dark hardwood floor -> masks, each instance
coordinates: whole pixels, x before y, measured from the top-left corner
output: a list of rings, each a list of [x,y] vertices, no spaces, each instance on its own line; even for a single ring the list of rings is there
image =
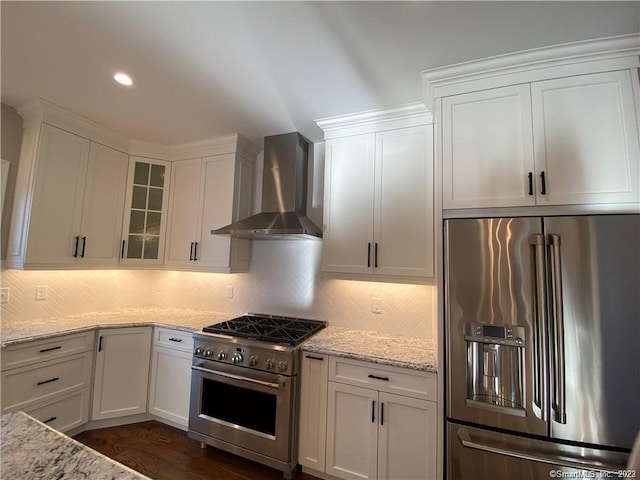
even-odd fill
[[[187,433],[156,421],[149,421],[140,423],[94,430],[83,432],[73,437],[78,441],[119,462],[155,480],[283,480],[282,472],[211,447],[200,449],[200,442],[188,438]],[[298,471],[294,480],[320,480],[315,477]]]

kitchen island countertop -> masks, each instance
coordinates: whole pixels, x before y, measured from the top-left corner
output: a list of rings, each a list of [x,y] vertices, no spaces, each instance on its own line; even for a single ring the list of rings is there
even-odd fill
[[[103,455],[36,420],[21,411],[2,414],[1,421],[0,469],[3,480],[71,479],[114,480],[149,480],[149,478]]]
[[[399,336],[368,331],[353,330],[340,327],[328,326],[305,342],[301,348],[306,351],[337,356],[415,370],[437,373],[437,348],[435,342],[429,339]]]

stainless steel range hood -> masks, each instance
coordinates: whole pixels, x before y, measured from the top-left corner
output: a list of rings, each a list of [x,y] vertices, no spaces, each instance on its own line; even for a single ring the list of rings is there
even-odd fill
[[[262,213],[238,221],[226,226],[211,230],[212,235],[229,235],[237,237],[257,239],[270,238],[322,238],[322,230],[311,221],[306,215],[308,166],[308,142],[297,132],[265,137],[264,150],[264,163],[262,193]]]

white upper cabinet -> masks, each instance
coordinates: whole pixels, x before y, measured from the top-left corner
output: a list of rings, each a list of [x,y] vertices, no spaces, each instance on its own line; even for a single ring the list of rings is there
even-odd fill
[[[170,194],[169,222],[165,266],[182,269],[211,271],[223,273],[248,271],[251,245],[249,240],[220,235],[211,235],[211,230],[223,226],[250,215],[253,174],[253,164],[243,159],[234,153],[229,153],[196,159],[174,162],[172,166],[172,180]]]
[[[90,149],[82,216],[78,257],[82,263],[94,265],[116,265],[120,250],[120,228],[122,224],[127,175],[128,155],[92,142]]]
[[[21,154],[18,166],[6,263],[8,267],[38,269],[141,267],[161,268],[165,265],[171,268],[225,273],[248,271],[251,248],[250,240],[211,235],[210,231],[251,215],[253,176],[257,147],[240,135],[232,134],[187,144],[167,146],[134,140],[40,99],[34,99],[17,109],[24,120]]]
[[[539,183],[543,172],[545,176],[544,192],[540,182],[536,194],[538,203],[553,205],[563,204],[614,203],[640,202],[640,148],[638,142],[638,129],[632,83],[632,73],[637,84],[637,72],[627,71],[611,72],[556,79],[531,84],[535,162]]]
[[[376,134],[374,217],[374,244],[373,263],[374,273],[382,275],[393,275],[413,277],[433,277],[433,210],[433,125],[420,126],[387,131]]]
[[[640,155],[638,123],[639,84],[638,79],[639,55],[638,36],[627,36],[528,51],[424,72],[426,101],[440,113],[443,210],[503,207],[563,207],[552,211],[626,211],[637,208],[640,201]]]
[[[533,172],[534,166],[530,90],[528,85],[519,85],[447,97],[442,100],[442,137],[443,205],[444,209],[457,208],[514,206],[532,205],[536,202],[533,194],[529,194],[529,172]]]
[[[325,155],[325,201],[324,208],[325,224],[323,236],[323,271],[368,274],[372,272],[374,185],[374,159],[375,133],[326,141]]]
[[[35,174],[32,186],[26,193],[26,200],[33,202],[20,231],[20,222],[15,226],[17,233],[23,233],[23,242],[16,241],[9,253],[8,260],[16,266],[35,268],[88,267],[118,265],[119,226],[122,222],[123,202],[126,183],[127,155],[76,135],[43,123],[40,128],[39,140],[34,151]]]
[[[200,193],[202,189],[201,164],[201,159],[193,159],[175,162],[171,165],[172,173],[171,172],[172,181],[169,195],[171,199],[169,214],[170,228],[167,237],[167,246],[165,260],[166,266],[175,264],[182,265],[193,261],[197,250],[196,240],[200,235],[198,208],[200,203]]]
[[[335,118],[318,122],[327,137],[325,155],[325,193],[323,247],[323,271],[330,272],[392,278],[397,277],[422,279],[434,276],[433,259],[433,131],[427,114],[412,120],[372,123],[365,128],[350,128],[339,130],[330,124],[340,124]]]
[[[133,265],[137,266],[162,264],[164,259],[164,248],[168,199],[168,188],[170,177],[170,163],[165,161],[131,156],[129,164],[129,176],[127,190],[120,257],[123,264]]]

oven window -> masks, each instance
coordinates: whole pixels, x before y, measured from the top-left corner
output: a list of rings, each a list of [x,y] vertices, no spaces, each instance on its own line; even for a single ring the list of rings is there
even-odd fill
[[[260,392],[249,389],[207,379],[203,379],[201,406],[202,413],[208,416],[250,429],[270,435],[275,436],[277,395]]]

